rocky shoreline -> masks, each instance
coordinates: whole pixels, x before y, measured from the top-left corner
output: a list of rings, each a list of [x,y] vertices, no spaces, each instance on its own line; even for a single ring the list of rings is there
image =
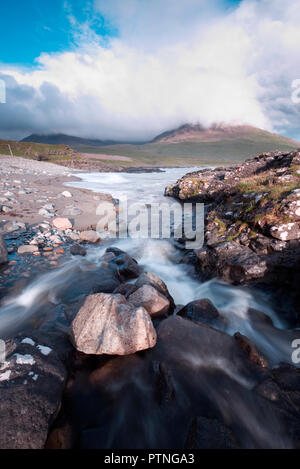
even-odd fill
[[[2,192],[8,191],[12,210],[5,213],[0,237],[1,315],[16,312],[9,309],[21,290],[25,294],[16,303],[18,308],[29,301],[27,323],[18,330],[17,324],[13,324],[14,333],[6,336],[6,359],[0,366],[0,418],[1,422],[0,449],[77,449],[102,448],[106,449],[167,448],[177,449],[300,448],[299,420],[300,416],[299,369],[292,365],[291,360],[273,365],[272,353],[266,354],[247,335],[228,329],[228,319],[209,299],[201,297],[184,305],[177,305],[163,280],[153,273],[147,271],[129,254],[112,245],[90,256],[88,246],[97,246],[100,240],[91,221],[83,223],[78,212],[84,203],[92,204],[92,210],[102,197],[114,201],[108,196],[73,189],[67,190],[62,181],[69,180],[68,174],[60,175],[60,182],[55,186],[59,174],[46,174],[52,189],[33,181],[31,173],[14,168],[2,178]],[[204,171],[187,175],[165,192],[182,200],[206,200],[214,187],[220,198],[211,195],[207,216],[208,230],[203,250],[195,251],[196,265],[201,277],[218,275],[236,284],[260,283],[261,277],[256,272],[263,256],[298,251],[297,239],[277,239],[267,223],[261,235],[275,245],[285,242],[283,250],[268,249],[264,254],[254,252],[249,230],[239,232],[237,216],[242,216],[241,200],[250,205],[254,196],[246,197],[235,192],[237,180],[256,177],[256,170],[265,177],[263,168],[268,165],[268,176],[278,177],[287,176],[288,184],[298,184],[296,163],[299,153],[264,155],[239,167]],[[225,256],[220,264],[215,256],[209,270],[201,259],[202,253],[213,256],[218,246],[224,246],[225,253],[230,252],[232,243],[236,249],[250,249],[260,261],[248,269],[246,257],[237,256],[234,262]],[[275,328],[270,317],[262,312],[249,309],[250,325],[259,324],[258,332],[269,330],[281,341],[300,338],[298,331],[286,331]],[[272,205],[276,205],[276,215],[288,203],[297,211],[297,187],[292,187],[290,196],[285,189],[277,199],[267,197],[266,205],[256,202],[268,214]],[[40,273],[53,270],[54,276],[43,280],[48,287],[37,293],[39,282],[24,290],[24,286],[34,271],[40,283]],[[28,206],[27,195],[33,200],[32,212],[22,222],[14,212],[19,205]],[[232,241],[222,229],[225,223],[240,233]],[[243,246],[239,237],[245,234],[250,241]],[[31,224],[34,210],[43,210]],[[214,244],[211,234],[223,242]],[[72,210],[73,215],[65,216],[65,209]],[[233,206],[229,218],[228,199]],[[24,274],[23,283],[15,283]],[[295,316],[291,314],[287,318],[291,323]],[[299,267],[292,265],[293,273]]]
[[[255,285],[276,293],[276,302],[281,315],[290,325],[300,325],[300,298],[299,294],[300,270],[300,151],[264,153],[236,167],[208,169],[187,174],[173,185],[166,188],[165,195],[177,198],[182,201],[203,202],[206,206],[205,244],[202,249],[194,251],[197,269],[201,279],[217,277],[234,284]]]

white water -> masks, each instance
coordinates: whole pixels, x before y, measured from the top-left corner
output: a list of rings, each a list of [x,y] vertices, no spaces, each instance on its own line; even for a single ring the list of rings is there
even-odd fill
[[[300,331],[285,331],[283,325],[270,306],[268,298],[248,289],[229,285],[216,279],[201,283],[195,277],[191,266],[179,263],[181,254],[170,241],[162,240],[144,240],[128,239],[111,243],[133,256],[145,270],[152,272],[165,281],[176,304],[185,304],[196,299],[207,298],[211,300],[227,321],[225,331],[230,334],[240,331],[252,340],[268,358],[271,365],[276,365],[282,361],[291,362],[291,341],[300,336]],[[90,270],[92,265],[99,265],[106,247],[89,247],[87,258],[73,258],[61,268],[41,276],[27,287],[15,298],[7,299],[0,309],[0,336],[11,334],[20,329],[31,317],[40,315],[42,305],[59,303],[60,293],[77,284],[80,273]],[[254,383],[244,376],[227,360],[220,359],[202,360],[193,355],[185,357],[195,369],[208,367],[222,371],[234,382],[239,383],[238,391],[233,387],[228,398],[221,388],[208,386],[207,393],[217,404],[225,420],[230,416],[244,425],[248,432],[260,441],[262,447],[289,447],[289,439],[279,434],[274,434],[274,428],[278,428],[277,419],[267,410],[265,414],[256,408],[256,400],[248,397]],[[163,198],[164,187],[192,169],[168,169],[165,173],[134,174],[104,173],[80,174],[81,180],[67,185],[89,189],[96,192],[109,193],[116,198],[125,195],[131,199],[147,203],[172,200]],[[263,321],[253,322],[248,311],[250,307],[263,312],[273,320],[274,326]],[[147,424],[155,432],[156,426],[155,415]],[[245,389],[245,397],[241,390]]]
[[[270,306],[267,298],[245,288],[241,288],[229,285],[216,279],[201,284],[193,275],[192,267],[179,263],[181,253],[177,251],[171,242],[164,240],[148,240],[126,239],[111,243],[132,255],[146,271],[152,272],[164,280],[176,304],[184,305],[191,301],[202,298],[209,298],[227,320],[226,332],[233,334],[238,331],[246,335],[257,344],[262,351],[266,354],[272,364],[284,361],[290,362],[293,350],[291,346],[292,340],[300,336],[300,331],[289,332],[283,330],[283,325]],[[9,331],[20,328],[25,321],[38,313],[40,305],[49,302],[56,303],[54,294],[69,287],[76,278],[76,272],[87,269],[87,261],[100,264],[105,247],[91,247],[86,259],[73,259],[60,269],[44,274],[31,284],[17,297],[6,301],[0,309],[0,334],[4,335]],[[168,200],[174,203],[174,199],[164,198],[163,194],[165,186],[174,182],[185,173],[197,168],[171,168],[162,173],[89,173],[78,174],[82,181],[68,183],[69,186],[81,187],[98,192],[108,192],[115,198],[126,195],[130,198],[148,203]],[[253,308],[263,312],[272,318],[275,327],[266,323],[253,325],[248,313],[248,308]]]

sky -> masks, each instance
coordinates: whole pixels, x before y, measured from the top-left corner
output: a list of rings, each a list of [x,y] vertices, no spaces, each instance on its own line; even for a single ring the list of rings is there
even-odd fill
[[[48,134],[61,133],[91,138],[142,141],[150,139],[162,132],[187,123],[200,123],[206,126],[216,123],[252,125],[300,140],[300,99],[291,99],[298,91],[300,75],[299,47],[300,41],[300,17],[299,0],[162,0],[11,0],[0,5],[0,138],[20,139],[32,133]]]

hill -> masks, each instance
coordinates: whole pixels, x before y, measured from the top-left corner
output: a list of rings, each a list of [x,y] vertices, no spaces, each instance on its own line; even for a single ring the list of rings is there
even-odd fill
[[[275,150],[282,151],[290,151],[300,146],[300,144],[291,139],[250,126],[234,126],[216,125],[206,129],[200,125],[193,125],[187,124],[176,129],[165,132],[150,142],[139,144],[118,143],[106,141],[85,139],[61,134],[45,136],[32,135],[21,142],[12,142],[17,147],[16,151],[20,154],[25,151],[17,145],[31,145],[29,151],[26,146],[26,153],[34,154],[38,152],[44,152],[51,159],[59,160],[62,156],[51,154],[58,148],[50,142],[62,142],[59,146],[64,161],[71,159],[70,151],[74,150],[75,157],[89,161],[90,165],[111,167],[178,166],[215,166],[237,164],[242,162],[261,153]],[[37,147],[43,143],[29,142],[32,138],[36,140],[40,139],[44,141],[44,147]]]
[[[217,142],[229,140],[249,140],[257,143],[261,141],[272,142],[277,144],[298,145],[298,143],[291,139],[248,125],[241,125],[233,126],[222,124],[215,124],[208,128],[203,127],[199,124],[194,125],[186,124],[176,129],[164,132],[153,139],[152,143],[171,143],[175,144],[189,142]]]
[[[102,146],[113,145],[122,143],[129,144],[135,144],[135,142],[120,142],[112,140],[108,140],[92,139],[78,137],[70,135],[62,134],[52,134],[48,135],[36,134],[32,134],[20,141],[22,142],[31,142],[47,144],[56,145],[63,144],[76,147],[87,146]]]

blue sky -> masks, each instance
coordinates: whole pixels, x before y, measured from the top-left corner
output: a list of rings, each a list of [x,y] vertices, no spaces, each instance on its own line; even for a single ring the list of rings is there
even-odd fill
[[[108,38],[118,36],[118,25],[103,16],[98,9],[96,10],[94,1],[80,0],[11,0],[7,2],[1,2],[0,15],[0,29],[3,40],[0,41],[0,61],[4,63],[26,65],[33,65],[36,59],[42,53],[61,52],[74,49],[77,45],[76,32],[70,23],[70,16],[74,17],[79,25],[87,24],[104,42]],[[223,10],[234,8],[239,4],[240,0],[223,0],[219,2]],[[109,3],[110,0],[98,1],[101,9],[101,3]],[[122,0],[125,4],[128,0]]]
[[[3,63],[14,63],[27,65],[34,64],[35,60],[41,53],[60,52],[76,48],[76,38],[73,30],[70,26],[70,15],[74,16],[79,24],[89,23],[90,27],[100,36],[104,38],[113,36],[117,34],[117,30],[107,21],[103,17],[100,13],[96,13],[93,7],[93,2],[82,0],[76,0],[65,2],[62,0],[11,0],[8,2],[1,2],[0,13],[0,26],[1,36],[6,39],[0,41],[0,61]]]
[[[164,131],[186,123],[200,123],[206,126],[220,122],[227,124],[248,124],[290,136],[300,141],[300,104],[292,101],[292,83],[300,78],[299,46],[300,42],[300,17],[299,0],[181,0],[11,0],[0,4],[0,79],[6,88],[6,104],[0,103],[0,138],[20,139],[32,133],[62,133],[92,138],[141,141],[152,138]]]

